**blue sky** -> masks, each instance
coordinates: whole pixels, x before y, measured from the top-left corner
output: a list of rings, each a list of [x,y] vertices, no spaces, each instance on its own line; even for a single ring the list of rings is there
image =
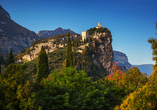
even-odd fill
[[[155,24],[157,21],[157,0],[0,0],[0,3],[5,10],[10,14],[12,20],[16,22],[26,28],[37,33],[41,30],[53,30],[59,27],[61,27],[65,29],[69,28],[77,33],[81,34],[81,32],[98,25],[98,22],[101,22],[102,26],[108,28],[111,32],[113,40],[112,45],[114,50],[119,51],[125,53],[128,57],[129,62],[132,64],[153,64],[156,62],[152,61],[152,52],[151,45],[146,41],[151,37],[157,37],[156,33]]]

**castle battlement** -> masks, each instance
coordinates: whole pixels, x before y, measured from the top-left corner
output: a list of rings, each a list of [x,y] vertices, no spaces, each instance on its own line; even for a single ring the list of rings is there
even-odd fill
[[[83,41],[89,37],[89,32],[87,31],[82,31],[82,39]],[[103,35],[101,34],[105,35],[105,33],[96,33],[95,31],[95,36],[94,34],[93,38],[96,38],[99,39],[97,38]],[[98,22],[98,26],[96,26],[97,30],[99,28],[102,28],[101,24],[102,23]]]

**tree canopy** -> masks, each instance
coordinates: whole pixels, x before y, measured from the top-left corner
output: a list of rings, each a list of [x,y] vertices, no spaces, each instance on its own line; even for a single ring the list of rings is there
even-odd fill
[[[66,67],[74,66],[73,65],[73,55],[71,45],[70,33],[68,31],[68,36],[67,45],[66,58]]]
[[[45,50],[43,46],[42,45],[40,53],[38,55],[37,70],[36,77],[36,81],[39,82],[44,78],[47,78],[49,73],[48,60],[48,58]]]

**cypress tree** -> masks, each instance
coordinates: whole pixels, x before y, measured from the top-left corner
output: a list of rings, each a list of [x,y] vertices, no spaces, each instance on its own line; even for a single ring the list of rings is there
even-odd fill
[[[10,48],[9,60],[8,61],[8,65],[12,63],[14,63],[14,58],[13,57],[12,50]]]
[[[36,81],[39,83],[42,79],[43,78],[47,78],[49,74],[48,59],[47,54],[46,56],[46,52],[43,46],[42,45],[40,53],[38,55],[37,70],[36,77]]]
[[[73,58],[71,44],[70,33],[68,31],[68,35],[67,46],[66,59],[66,67],[74,66],[73,65]]]
[[[1,73],[1,60],[0,62],[0,75]]]

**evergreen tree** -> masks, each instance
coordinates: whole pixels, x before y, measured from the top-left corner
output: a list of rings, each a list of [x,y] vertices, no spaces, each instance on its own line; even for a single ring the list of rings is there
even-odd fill
[[[0,75],[1,73],[1,60],[0,62]]]
[[[71,45],[71,41],[69,31],[68,34],[67,46],[66,59],[66,67],[74,66],[73,65],[73,58]]]
[[[12,50],[10,48],[9,60],[8,61],[8,65],[12,63],[14,63],[14,58],[13,57]]]
[[[39,82],[43,79],[41,78],[47,78],[49,74],[48,60],[48,58],[46,54],[46,52],[43,46],[42,45],[40,53],[38,55],[37,69],[36,80],[38,82]]]

